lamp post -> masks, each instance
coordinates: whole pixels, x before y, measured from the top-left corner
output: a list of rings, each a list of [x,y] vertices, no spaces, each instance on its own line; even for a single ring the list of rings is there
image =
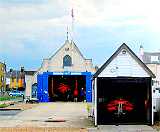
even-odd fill
[[[21,83],[23,83],[21,85],[23,89],[25,87],[24,84],[25,79],[24,81],[25,77],[24,67],[21,67],[20,74]]]
[[[6,65],[4,61],[4,66],[3,73],[4,71],[3,82],[3,93],[7,92],[6,91]]]
[[[13,69],[10,69],[9,73],[11,74],[9,74],[10,78],[10,89],[12,89],[12,84],[13,80],[11,79],[13,79],[12,72],[13,74]]]

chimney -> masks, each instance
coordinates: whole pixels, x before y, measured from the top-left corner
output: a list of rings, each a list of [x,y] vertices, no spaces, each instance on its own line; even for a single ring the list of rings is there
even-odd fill
[[[144,49],[142,45],[140,45],[139,54],[139,58],[143,61]]]

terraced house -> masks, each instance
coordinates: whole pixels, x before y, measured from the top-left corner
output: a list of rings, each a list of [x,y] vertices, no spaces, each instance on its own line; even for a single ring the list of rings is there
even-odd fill
[[[0,92],[5,91],[6,85],[6,75],[5,77],[6,73],[6,64],[1,62],[0,63]]]

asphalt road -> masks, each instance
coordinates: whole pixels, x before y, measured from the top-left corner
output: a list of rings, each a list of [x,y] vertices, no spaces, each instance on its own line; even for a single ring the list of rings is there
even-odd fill
[[[21,110],[10,110],[4,111],[6,110],[0,110],[0,117],[3,116],[14,116],[21,112]]]

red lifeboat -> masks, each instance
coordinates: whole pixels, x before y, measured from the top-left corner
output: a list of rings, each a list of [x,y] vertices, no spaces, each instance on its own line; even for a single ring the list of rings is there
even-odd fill
[[[133,110],[134,108],[133,104],[132,104],[128,101],[124,99],[120,99],[122,98],[114,100],[113,100],[108,103],[110,104],[107,104],[107,109],[109,112],[118,111],[119,107],[120,106],[122,107],[120,108],[124,111],[128,111],[129,112]]]

